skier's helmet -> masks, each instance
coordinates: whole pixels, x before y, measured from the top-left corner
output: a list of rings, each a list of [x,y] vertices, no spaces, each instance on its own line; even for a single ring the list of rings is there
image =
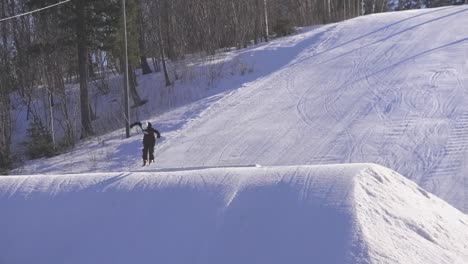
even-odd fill
[[[142,125],[141,126],[143,130],[146,130],[147,129],[149,124],[147,123],[149,122],[142,122]]]

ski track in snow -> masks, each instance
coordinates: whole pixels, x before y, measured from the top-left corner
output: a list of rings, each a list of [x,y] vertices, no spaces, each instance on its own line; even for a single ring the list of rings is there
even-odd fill
[[[368,162],[379,164],[399,172],[463,211],[468,212],[467,180],[468,170],[468,52],[468,7],[458,6],[405,12],[387,13],[360,17],[339,23],[317,27],[299,34],[236,53],[237,56],[251,57],[256,70],[273,69],[259,79],[242,84],[239,88],[197,102],[182,109],[159,116],[154,122],[164,125],[167,132],[157,146],[155,152],[157,163],[147,168],[140,168],[140,143],[135,138],[123,141],[124,146],[114,147],[123,158],[118,158],[102,168],[116,170],[146,170],[170,168],[188,168],[208,166],[238,166],[254,164],[273,166]],[[55,172],[44,160],[40,165],[32,166],[32,170],[48,173]],[[77,170],[88,161],[78,158],[74,164]],[[114,134],[110,144],[122,144]],[[78,151],[68,157],[73,160],[82,153]],[[170,120],[189,119],[173,124]],[[57,165],[64,161],[55,158]],[[102,155],[113,157],[108,152]]]
[[[178,139],[176,144],[168,146],[157,155],[162,166],[219,165],[247,164],[254,163],[265,165],[288,165],[363,162],[374,162],[389,167],[413,179],[432,192],[443,197],[460,209],[467,210],[464,183],[465,160],[468,144],[468,119],[463,117],[468,111],[463,102],[467,95],[466,84],[467,61],[468,11],[467,7],[449,7],[417,13],[400,13],[375,22],[371,16],[358,18],[331,26],[324,32],[317,33],[319,39],[315,45],[304,50],[286,67],[268,77],[244,87],[218,102],[194,129],[186,132],[195,135]],[[175,158],[182,151],[181,159]],[[437,38],[431,38],[435,34],[439,34]]]
[[[156,164],[141,168],[141,134],[123,140],[121,130],[86,142],[68,154],[33,162],[17,173],[34,175],[0,177],[0,209],[7,217],[0,218],[0,263],[148,263],[365,263],[401,263],[466,264],[468,259],[468,179],[468,18],[468,7],[461,6],[365,16],[339,23],[314,28],[231,55],[248,57],[263,72],[250,77],[236,89],[227,88],[222,92],[163,114],[153,120],[164,136],[158,140],[155,152]]]
[[[137,172],[117,172],[59,175],[9,176],[0,178],[0,210],[10,217],[0,218],[0,246],[3,250],[0,256],[1,263],[149,263],[282,263],[393,263],[464,264],[468,258],[468,217],[445,202],[422,189],[418,185],[395,172],[374,164],[336,164],[318,166],[230,167],[178,169]]]

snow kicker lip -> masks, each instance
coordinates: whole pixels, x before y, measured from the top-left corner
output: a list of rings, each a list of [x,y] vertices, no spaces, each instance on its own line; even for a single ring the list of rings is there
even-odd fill
[[[309,263],[314,260],[323,263],[386,263],[385,258],[403,262],[411,255],[411,263],[461,263],[468,258],[462,247],[467,247],[468,221],[466,216],[395,172],[373,164],[269,167],[223,167],[181,171],[167,171],[78,175],[15,176],[0,178],[0,210],[8,216],[0,218],[0,245],[4,250],[0,257],[6,263],[28,263],[32,262],[63,263],[64,259],[72,263],[127,263],[131,262],[194,263]],[[403,243],[389,243],[403,235],[412,239]]]

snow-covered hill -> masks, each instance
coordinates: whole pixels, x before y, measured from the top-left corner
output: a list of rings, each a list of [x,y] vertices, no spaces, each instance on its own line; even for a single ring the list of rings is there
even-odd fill
[[[386,166],[414,180],[426,189],[436,194],[461,210],[468,212],[468,103],[468,6],[461,6],[374,15],[357,18],[319,30],[315,30],[251,50],[252,55],[273,49],[297,54],[287,66],[260,80],[246,85],[213,105],[187,129],[182,130],[176,138],[158,149],[158,162],[161,167],[234,165],[256,163],[264,165],[294,165],[372,162]],[[268,59],[257,63],[268,64]]]
[[[267,44],[225,55],[226,61],[241,60],[255,70],[240,78],[219,80],[220,90],[224,87],[227,91],[153,118],[153,122],[164,134],[156,149],[158,167],[229,166],[233,165],[258,164],[273,166],[369,162],[380,164],[399,172],[463,211],[468,212],[468,161],[468,68],[468,6],[458,6],[371,15],[349,20],[341,23],[308,29],[301,34],[273,41]],[[133,130],[134,138],[122,140],[121,132],[101,137],[66,155],[31,163],[14,173],[69,173],[102,171],[121,171],[133,169],[140,164],[140,140]]]
[[[468,6],[459,6],[370,15],[349,20],[341,23],[308,29],[301,34],[273,41],[268,44],[229,54],[225,57],[226,61],[240,60],[255,70],[240,78],[219,80],[220,90],[224,87],[227,91],[156,117],[151,120],[163,133],[163,139],[159,143],[156,151],[158,167],[224,166],[254,164],[277,166],[361,162],[372,162],[386,166],[406,176],[463,211],[468,212],[468,166],[468,60]],[[133,138],[122,141],[122,132],[104,136],[88,143],[68,154],[47,160],[36,161],[12,173],[69,173],[102,171],[122,171],[136,168],[140,163],[140,139],[133,130]]]
[[[57,157],[30,162],[13,173],[26,175],[0,177],[0,212],[7,217],[0,217],[0,263],[369,263],[468,263],[468,216],[451,206],[468,213],[468,103],[468,6],[458,6],[365,16],[335,24],[304,29],[302,33],[244,50],[226,54],[223,60],[241,60],[254,71],[220,80],[217,94],[150,118],[163,135],[156,148],[156,164],[141,168],[141,135],[134,129],[132,138],[124,139],[119,131],[85,142],[69,153]]]
[[[460,264],[468,262],[468,217],[397,173],[377,165],[368,164],[311,166],[212,168],[184,170],[88,174],[84,175],[10,176],[0,178],[0,210],[5,217],[0,217],[0,263],[71,263],[256,263],[409,263]]]

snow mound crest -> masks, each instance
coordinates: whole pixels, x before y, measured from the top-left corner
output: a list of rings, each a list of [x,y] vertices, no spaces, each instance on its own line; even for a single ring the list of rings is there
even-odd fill
[[[0,263],[270,263],[468,263],[468,217],[444,202],[393,171],[374,164],[351,164],[318,166],[209,168],[200,170],[120,173],[100,173],[80,175],[14,176],[0,178],[0,210],[4,217],[0,217]]]

